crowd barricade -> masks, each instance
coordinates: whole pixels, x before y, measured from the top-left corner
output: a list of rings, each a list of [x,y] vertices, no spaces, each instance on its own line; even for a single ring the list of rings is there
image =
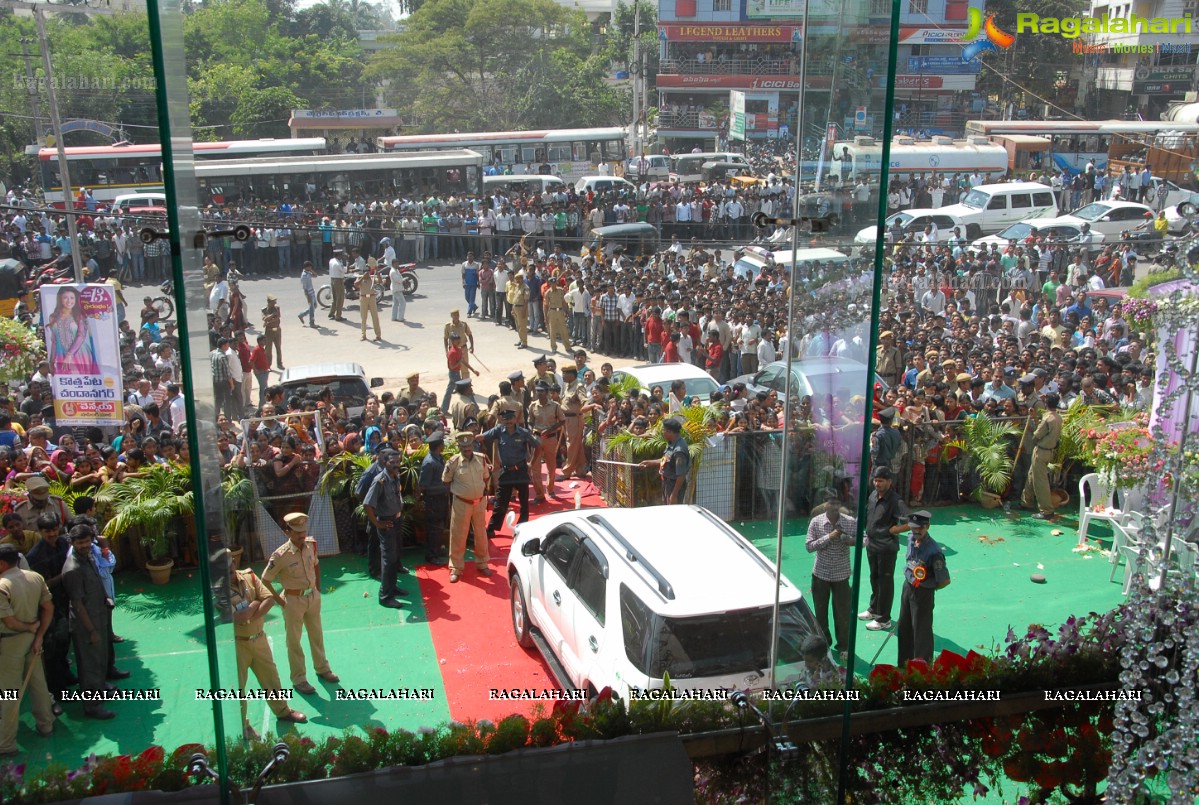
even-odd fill
[[[973,472],[967,453],[961,446],[961,422],[957,420],[921,422],[918,426],[897,419],[895,423],[902,437],[901,454],[892,466],[895,471],[895,490],[908,505],[948,505],[970,500],[979,485],[977,474]],[[1027,441],[1021,450],[1028,416],[990,417],[992,422],[1013,424],[1020,433],[1008,439],[1008,454],[1014,461],[1009,492],[1005,497],[1009,500],[1018,501],[1024,486],[1029,466],[1031,445]]]
[[[821,490],[833,486],[839,473],[857,476],[860,465],[860,436],[856,444],[844,443],[839,449],[829,450],[801,430],[785,441],[782,430],[718,433],[706,439],[699,460],[694,462],[683,502],[703,506],[725,521],[768,520],[776,518],[781,499],[787,517],[804,516],[821,501]],[[592,479],[609,506],[631,507],[663,504],[662,485],[657,466],[642,468],[629,465],[636,462],[624,449],[610,447],[608,438],[597,441],[592,464]],[[784,449],[790,450],[785,491],[780,499]]]

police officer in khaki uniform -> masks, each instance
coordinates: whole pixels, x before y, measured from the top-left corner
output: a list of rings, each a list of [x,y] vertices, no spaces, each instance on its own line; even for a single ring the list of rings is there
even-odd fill
[[[566,365],[562,370],[565,387],[561,400],[561,404],[565,422],[564,431],[566,442],[566,459],[562,468],[563,479],[574,477],[584,478],[585,461],[584,438],[584,414],[593,409],[587,402],[587,395],[582,385],[578,380],[578,369],[572,365]]]
[[[315,668],[320,678],[331,683],[340,682],[339,677],[332,672],[325,653],[321,613],[320,574],[315,539],[307,535],[308,515],[301,513],[292,513],[284,517],[288,540],[271,554],[261,579],[283,609],[290,674],[293,687],[304,695],[317,692],[306,679],[306,663],[301,641],[303,631],[307,631]],[[275,592],[272,581],[277,577],[283,587],[283,597]]]
[[[529,292],[525,280],[525,274],[523,270],[517,272],[508,285],[507,300],[512,312],[513,317],[520,340],[514,345],[523,350],[528,347],[528,314]]]
[[[486,521],[486,488],[491,471],[481,455],[474,451],[474,434],[470,432],[459,432],[454,435],[460,452],[446,461],[441,480],[448,484],[451,496],[450,545],[449,558],[451,583],[456,583],[464,572],[467,533],[473,529],[474,539],[473,546],[475,563],[480,575],[491,576],[493,571],[488,567],[489,551]]]
[[[1035,505],[1038,511],[1033,518],[1052,521],[1056,518],[1051,497],[1049,477],[1050,473],[1049,465],[1052,460],[1061,438],[1062,426],[1062,419],[1058,409],[1061,397],[1056,393],[1044,394],[1045,412],[1032,435],[1032,457],[1022,497],[1022,503],[1026,509],[1032,509]]]
[[[468,377],[457,381],[455,385],[456,393],[449,410],[452,427],[457,431],[464,430],[466,420],[473,418],[478,419],[480,409],[473,392],[472,382]]]
[[[2,545],[0,549],[0,689],[20,691],[20,698],[28,696],[39,734],[46,737],[52,734],[54,725],[53,702],[47,686],[42,663],[42,642],[53,618],[53,606],[49,590],[41,575],[20,567],[21,555],[14,545]],[[21,699],[0,702],[0,756],[15,754]]]
[[[377,282],[375,278],[376,260],[372,256],[368,264],[370,269],[358,280],[358,288],[360,295],[361,341],[367,340],[367,324],[369,314],[375,334],[374,341],[381,341],[381,332],[378,312],[377,297]]]
[[[420,387],[420,372],[412,372],[405,378],[408,384],[406,388],[400,392],[397,398],[398,402],[407,407],[415,409],[419,407],[420,400],[428,397],[428,393],[424,389]]]
[[[283,691],[279,675],[264,628],[264,618],[277,597],[250,569],[234,571],[230,559],[230,605],[233,611],[239,690],[245,692],[249,669],[253,671],[261,689],[267,691]],[[279,720],[295,723],[304,723],[308,720],[303,713],[290,708],[286,700],[270,699],[268,705]],[[247,718],[247,702],[242,700],[243,736],[248,740],[259,738]]]
[[[451,319],[444,327],[443,334],[444,347],[448,351],[451,345],[451,338],[456,332],[462,339],[462,345],[463,349],[473,353],[475,348],[473,337],[469,324],[460,319],[460,309],[454,309],[450,311]]]
[[[877,348],[876,363],[876,370],[879,376],[892,388],[897,387],[903,367],[901,353],[894,343],[894,333],[890,331],[885,331],[880,334],[880,343]]]
[[[539,382],[543,382],[550,386],[557,385],[557,377],[548,369],[548,358],[544,355],[539,355],[533,361],[535,376],[532,381],[534,385]]]
[[[536,385],[537,399],[530,405],[529,412],[530,431],[541,441],[534,454],[531,468],[532,478],[536,492],[534,503],[541,502],[547,495],[551,499],[557,499],[554,487],[556,475],[559,441],[566,419],[561,405],[549,398],[550,384],[543,380],[539,380]],[[544,463],[547,472],[546,481],[542,480],[541,467]]]
[[[548,335],[551,351],[557,352],[557,341],[561,340],[567,353],[571,354],[572,348],[567,321],[570,310],[565,298],[565,293],[560,284],[555,281],[551,281],[543,299],[548,325]]]

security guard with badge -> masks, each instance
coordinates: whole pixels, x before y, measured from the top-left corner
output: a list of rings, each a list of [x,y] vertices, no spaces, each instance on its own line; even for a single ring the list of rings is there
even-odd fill
[[[584,437],[584,414],[598,406],[588,404],[588,396],[582,384],[578,382],[578,370],[574,365],[563,366],[562,370],[565,387],[561,403],[565,420],[566,460],[562,468],[563,479],[573,477],[584,478],[586,463]]]
[[[528,348],[528,314],[529,290],[525,280],[525,274],[523,270],[517,272],[513,279],[509,281],[507,292],[507,301],[510,306],[520,340],[514,345],[519,348],[524,349]]]
[[[951,581],[941,547],[927,535],[932,516],[926,509],[912,513],[908,518],[911,530],[904,572],[905,581],[902,591],[897,635],[898,643],[898,667],[903,668],[908,660],[919,658],[931,664],[933,653],[933,615],[935,591],[949,585]]]
[[[325,653],[321,612],[320,578],[319,563],[316,554],[316,540],[307,534],[308,514],[292,513],[284,517],[288,540],[271,554],[261,580],[283,609],[290,674],[293,687],[302,694],[315,694],[315,688],[307,681],[305,656],[301,644],[302,633],[306,629],[317,675],[326,682],[335,683],[340,681],[338,676],[332,672]],[[283,597],[275,592],[272,582],[277,577],[285,589]]]
[[[549,398],[550,384],[543,380],[538,380],[535,387],[537,399],[530,404],[529,411],[530,428],[541,442],[534,455],[531,471],[536,493],[535,503],[541,503],[546,497],[557,500],[554,485],[557,470],[559,441],[566,419],[560,404]],[[547,480],[543,481],[540,468],[544,464],[547,471]]]
[[[551,351],[557,352],[557,341],[561,340],[567,353],[571,354],[572,350],[567,322],[570,311],[565,299],[565,292],[559,283],[551,281],[548,289],[545,293],[543,303],[546,311],[548,338],[549,336]]]
[[[250,569],[234,571],[230,557],[230,602],[233,612],[239,690],[245,692],[248,675],[247,671],[252,669],[262,691],[283,691],[271,649],[264,630],[264,616],[273,605],[276,597]],[[301,712],[291,709],[286,701],[279,699],[269,699],[268,704],[279,720],[295,723],[307,723],[307,717]],[[243,700],[241,704],[244,737],[248,740],[258,739],[258,734],[250,725],[247,714],[247,703]]]
[[[1059,411],[1060,397],[1058,393],[1047,393],[1043,398],[1046,410],[1032,435],[1032,457],[1021,500],[1024,507],[1031,510],[1034,506],[1038,509],[1033,518],[1051,521],[1056,518],[1050,490],[1050,465],[1060,442],[1063,424]]]
[[[449,411],[451,423],[456,432],[464,429],[466,421],[471,418],[475,419],[479,417],[480,408],[474,395],[472,381],[468,377],[456,381],[455,386],[456,395],[451,403]]]
[[[22,556],[14,545],[0,545],[0,689],[18,692],[16,700],[0,702],[0,756],[16,754],[21,700],[28,695],[38,732],[43,738],[52,735],[55,719],[53,708],[54,702],[48,689],[42,663],[43,639],[52,621],[54,613],[51,595],[44,579],[38,574],[21,567]]]

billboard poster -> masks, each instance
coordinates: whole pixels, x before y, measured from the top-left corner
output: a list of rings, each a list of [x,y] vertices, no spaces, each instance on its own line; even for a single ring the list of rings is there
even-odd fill
[[[105,284],[44,285],[40,290],[41,317],[48,359],[51,366],[51,381],[56,425],[77,425],[118,426],[124,423],[122,376],[118,325],[115,309],[114,288]]]
[[[730,117],[729,140],[745,140],[746,123],[745,104],[745,92],[735,91],[730,91]]]

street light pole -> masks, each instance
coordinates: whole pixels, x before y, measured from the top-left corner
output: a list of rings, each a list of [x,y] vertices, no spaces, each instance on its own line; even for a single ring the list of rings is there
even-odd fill
[[[78,241],[77,232],[68,162],[66,156],[54,85],[52,68],[42,8],[40,5],[33,8],[42,52],[47,91],[47,97],[53,133],[55,137],[63,196],[75,278],[77,283],[84,283],[82,258]]]

